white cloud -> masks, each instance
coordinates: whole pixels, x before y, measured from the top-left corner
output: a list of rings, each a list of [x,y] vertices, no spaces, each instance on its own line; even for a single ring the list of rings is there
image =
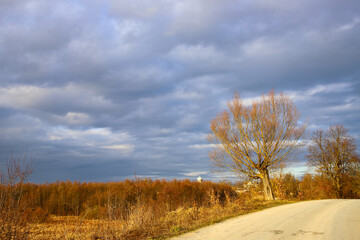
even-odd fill
[[[352,84],[350,83],[332,83],[334,84],[319,85],[307,90],[306,93],[308,95],[314,95],[320,93],[326,93],[339,92],[343,92],[351,90]]]
[[[347,31],[352,29],[360,23],[360,18],[357,17],[355,18],[350,22],[340,26],[341,27],[336,28],[335,31],[336,33],[341,32]]]
[[[307,89],[303,91],[286,91],[285,94],[289,96],[292,100],[297,101],[307,101],[312,97],[316,95],[322,94],[347,92],[352,90],[353,84],[351,83],[343,82],[339,82],[341,83],[323,84],[317,85],[313,87]]]
[[[72,83],[70,83],[65,86],[55,87],[42,87],[31,85],[20,85],[0,88],[0,106],[24,110],[45,110],[51,111],[50,107],[55,111],[59,108],[65,107],[68,109],[80,108],[89,110],[89,109],[101,111],[108,110],[114,106],[110,101],[93,91]],[[81,115],[81,113],[77,113],[70,111],[63,117],[68,120],[72,118],[85,118],[85,115]]]
[[[131,144],[120,144],[116,145],[111,145],[101,146],[101,148],[106,149],[119,151],[124,153],[126,153],[124,152],[129,153],[133,152],[135,146]]]
[[[194,177],[207,174],[209,172],[207,171],[193,171],[195,172],[191,172],[181,173],[181,174],[188,177]]]
[[[343,103],[339,103],[338,105],[332,106],[327,108],[327,110],[337,112],[345,111],[349,111],[358,112],[360,109],[360,98],[352,98],[352,100],[350,101],[346,101]]]
[[[216,147],[216,145],[214,144],[194,144],[189,146],[190,148],[199,149],[211,149]]]
[[[61,127],[56,127],[54,128],[48,133],[54,136],[57,136],[62,139],[84,139],[88,138],[91,139],[91,137],[96,137],[104,139],[111,139],[109,138],[121,139],[128,138],[128,134],[126,133],[122,133],[114,135],[112,131],[108,128],[92,128],[84,130],[75,130],[67,128]]]
[[[120,150],[124,150],[131,149],[131,151],[134,147],[134,145],[126,144],[122,144],[124,145],[115,145],[101,146],[101,148],[109,149]]]
[[[15,86],[17,87],[0,88],[0,105],[4,107],[8,107],[23,108],[31,107],[39,103],[43,99],[47,97],[49,95],[44,88],[41,88],[33,86]]]
[[[120,151],[124,153],[131,153],[134,149],[136,145],[129,143],[135,140],[128,133],[120,132],[114,132],[107,128],[92,128],[84,130],[75,130],[67,128],[61,127],[57,127],[49,130],[46,135],[45,140],[51,141],[55,141],[77,146],[85,146],[104,149],[112,150],[116,150]]]
[[[262,100],[262,96],[258,96],[256,97],[244,98],[242,101],[242,103],[246,106],[250,106],[255,102],[260,102]]]

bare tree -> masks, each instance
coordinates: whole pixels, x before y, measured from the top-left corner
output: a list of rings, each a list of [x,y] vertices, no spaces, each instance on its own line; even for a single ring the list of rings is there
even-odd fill
[[[14,157],[11,155],[10,159],[7,163],[6,170],[4,171],[0,168],[0,239],[27,239],[28,235],[27,220],[25,214],[26,206],[23,201],[24,185],[32,172],[31,163],[27,158],[26,154],[23,154],[18,157]]]
[[[330,127],[327,131],[319,130],[313,134],[311,145],[307,148],[309,153],[307,156],[309,165],[315,168],[316,171],[330,179],[333,187],[336,192],[338,198],[343,198],[343,189],[346,179],[354,173],[359,166],[360,162],[358,154],[356,152],[356,146],[355,139],[348,134],[348,130],[342,125],[335,125]]]
[[[228,102],[228,106],[229,110],[224,111],[211,121],[211,133],[208,139],[217,146],[213,151],[209,153],[210,158],[215,162],[217,166],[224,168],[233,172],[242,174],[251,179],[261,179],[263,183],[265,198],[272,201],[274,197],[269,175],[269,169],[284,161],[288,156],[292,150],[299,146],[300,142],[299,140],[305,131],[306,124],[298,125],[300,116],[293,102],[286,96],[282,94],[276,96],[272,90],[267,96],[263,96],[261,100],[252,102],[249,106],[245,105],[236,92],[233,100]]]

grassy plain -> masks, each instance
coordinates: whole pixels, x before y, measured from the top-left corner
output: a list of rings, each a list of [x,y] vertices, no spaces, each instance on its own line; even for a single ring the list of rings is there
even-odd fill
[[[220,221],[228,218],[274,206],[289,203],[289,201],[270,201],[244,199],[238,198],[242,201],[229,201],[222,205],[213,197],[213,203],[207,207],[198,207],[194,206],[188,208],[180,207],[176,210],[167,212],[155,211],[155,208],[140,206],[134,207],[127,220],[93,219],[89,220],[78,216],[52,216],[44,223],[30,225],[30,239],[38,240],[59,239],[85,240],[106,239],[112,240],[119,239],[164,239]]]

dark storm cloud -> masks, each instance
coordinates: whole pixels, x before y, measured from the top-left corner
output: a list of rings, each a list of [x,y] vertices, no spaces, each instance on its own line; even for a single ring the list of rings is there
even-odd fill
[[[231,1],[207,0],[185,1],[147,1],[83,0],[67,1],[0,1],[0,139],[1,159],[6,159],[13,146],[17,152],[27,148],[37,163],[33,181],[52,181],[56,179],[91,180],[119,180],[133,175],[157,177],[194,177],[200,174],[212,177],[207,152],[211,149],[206,140],[210,121],[226,104],[236,89],[248,101],[272,89],[285,92],[293,98],[304,119],[310,119],[309,131],[319,128],[327,128],[330,124],[343,123],[359,141],[360,130],[356,121],[359,117],[360,37],[360,4],[356,0],[338,1]]]

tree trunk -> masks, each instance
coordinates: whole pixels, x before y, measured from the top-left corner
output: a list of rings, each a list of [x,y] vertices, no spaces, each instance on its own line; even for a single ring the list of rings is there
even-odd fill
[[[340,177],[337,176],[335,179],[335,185],[337,198],[341,199],[343,196],[342,191],[343,193],[342,188],[342,180],[341,182]]]
[[[262,174],[262,178],[264,194],[266,200],[274,200],[274,197],[272,188],[271,184],[268,170],[266,169]]]

